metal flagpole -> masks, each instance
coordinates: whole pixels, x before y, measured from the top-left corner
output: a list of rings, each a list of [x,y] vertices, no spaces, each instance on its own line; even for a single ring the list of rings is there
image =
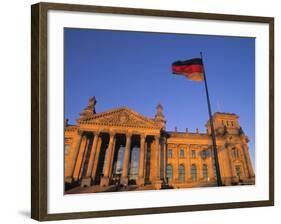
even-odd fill
[[[216,141],[215,133],[214,129],[213,120],[212,116],[211,107],[208,90],[207,82],[204,65],[203,60],[202,52],[200,52],[202,63],[203,71],[203,75],[205,86],[207,100],[208,106],[209,118],[211,130],[211,134],[213,146],[214,156],[215,165],[217,177],[217,184],[218,186],[222,186],[222,182],[221,177],[219,165],[218,156]]]

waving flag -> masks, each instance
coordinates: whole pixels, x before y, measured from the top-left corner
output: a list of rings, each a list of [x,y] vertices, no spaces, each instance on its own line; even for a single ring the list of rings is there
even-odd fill
[[[203,66],[202,59],[200,58],[195,58],[193,59],[192,59],[184,61],[177,61],[172,64],[172,70],[173,74],[179,75],[183,75],[188,79],[195,81],[203,81],[204,79],[203,70]]]
[[[214,161],[216,172],[217,185],[222,187],[222,182],[218,157],[216,138],[213,121],[211,108],[211,104],[210,102],[206,75],[203,63],[203,59],[202,52],[200,52],[201,58],[194,58],[189,60],[181,61],[175,61],[172,65],[172,73],[178,75],[184,75],[187,79],[195,81],[204,81],[206,94],[207,102],[208,106],[209,118],[211,129],[211,134],[213,146],[214,160]]]

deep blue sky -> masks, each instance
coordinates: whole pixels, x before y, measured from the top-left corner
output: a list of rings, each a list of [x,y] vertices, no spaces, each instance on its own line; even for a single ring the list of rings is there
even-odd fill
[[[203,82],[190,81],[182,76],[176,76],[171,74],[171,64],[177,60],[185,60],[200,56],[200,51],[203,51],[204,61],[213,113],[217,111],[235,113],[240,117],[239,121],[246,134],[249,135],[251,156],[254,163],[255,121],[255,38],[176,34],[167,34],[140,32],[111,31],[87,29],[65,28],[64,34],[65,42],[65,116],[72,124],[78,118],[79,114],[87,104],[90,97],[95,95],[97,100],[96,111],[101,112],[117,107],[126,106],[146,116],[154,117],[156,111],[155,107],[159,103],[163,104],[167,125],[167,130],[173,130],[176,125],[179,131],[184,131],[187,126],[192,133],[198,128],[202,132],[206,131],[205,124],[208,119],[207,104]]]

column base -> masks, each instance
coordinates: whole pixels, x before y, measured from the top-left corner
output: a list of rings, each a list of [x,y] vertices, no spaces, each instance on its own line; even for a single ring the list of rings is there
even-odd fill
[[[138,177],[136,181],[137,186],[144,186],[144,177]]]
[[[157,190],[161,189],[162,187],[162,180],[158,179],[160,180],[154,180],[152,183]]]
[[[239,178],[237,177],[224,177],[226,178],[222,178],[222,183],[224,186],[228,186],[235,185],[239,183]]]
[[[120,182],[121,185],[126,186],[128,185],[128,177],[121,177]]]
[[[81,187],[90,187],[91,185],[91,178],[89,177],[87,178],[83,178],[81,181]]]
[[[66,177],[65,179],[65,183],[72,183],[73,182],[73,178],[71,177]]]
[[[109,177],[102,177],[100,182],[100,186],[103,187],[109,186]]]

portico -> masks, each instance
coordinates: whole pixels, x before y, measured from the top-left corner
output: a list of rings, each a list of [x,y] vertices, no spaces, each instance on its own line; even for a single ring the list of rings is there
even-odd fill
[[[107,112],[103,114],[94,115],[89,119],[79,119],[79,129],[74,131],[78,137],[74,138],[71,150],[73,155],[71,158],[73,160],[73,165],[66,170],[67,179],[73,181],[80,181],[82,187],[87,187],[97,185],[104,187],[114,184],[118,181],[122,186],[126,186],[132,184],[140,187],[146,184],[154,184],[161,188],[160,171],[160,159],[161,154],[160,133],[162,128],[160,124],[151,119],[142,116],[132,111],[128,108],[120,108]],[[71,165],[72,161],[68,161]]]

